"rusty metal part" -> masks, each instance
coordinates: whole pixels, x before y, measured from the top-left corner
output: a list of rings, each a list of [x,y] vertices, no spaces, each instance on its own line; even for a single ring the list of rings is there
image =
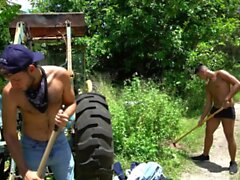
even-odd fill
[[[25,23],[32,38],[46,39],[62,37],[64,35],[66,35],[66,26],[65,21],[71,21],[72,37],[77,37],[82,36],[85,34],[86,30],[86,25],[84,19],[84,14],[80,12],[75,12],[73,13],[46,13],[20,14],[10,23],[9,28],[11,36],[14,36],[17,23],[21,21]]]

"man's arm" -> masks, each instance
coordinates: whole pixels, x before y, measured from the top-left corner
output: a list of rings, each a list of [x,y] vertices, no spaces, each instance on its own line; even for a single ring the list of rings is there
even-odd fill
[[[208,89],[208,87],[206,87],[206,97],[205,104],[203,110],[203,112],[199,121],[198,124],[200,127],[203,123],[205,118],[209,113],[211,109],[212,105],[212,97]]]
[[[69,117],[75,113],[76,107],[75,95],[72,84],[71,83],[71,78],[69,72],[66,71],[64,74],[63,83],[64,83],[63,96],[63,103],[65,106],[65,108],[64,113],[68,114]]]
[[[4,138],[5,138],[8,148],[12,157],[15,161],[18,167],[20,174],[24,177],[27,171],[27,167],[24,160],[21,146],[18,138],[17,127],[17,122],[16,118],[17,114],[17,106],[14,99],[15,97],[12,95],[10,95],[9,90],[5,88],[3,91],[3,103],[2,110],[3,128]]]
[[[235,77],[226,71],[224,70],[220,70],[218,73],[219,76],[228,83],[232,85],[231,86],[230,90],[228,94],[225,98],[226,103],[227,102],[231,102],[231,100],[234,96],[240,89],[240,81]]]
[[[64,127],[66,126],[69,119],[75,112],[76,108],[75,96],[73,88],[71,82],[70,75],[68,71],[64,70],[60,76],[61,80],[61,81],[63,84],[63,92],[62,99],[64,107],[64,111],[59,111],[55,119],[58,126]]]

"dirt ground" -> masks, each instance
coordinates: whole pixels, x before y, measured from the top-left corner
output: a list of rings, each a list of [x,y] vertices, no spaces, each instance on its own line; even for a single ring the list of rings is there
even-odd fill
[[[216,131],[214,135],[214,140],[213,145],[211,149],[210,156],[210,161],[206,162],[189,162],[192,163],[190,168],[185,172],[181,175],[180,180],[234,180],[240,180],[240,174],[239,170],[238,173],[234,175],[230,175],[228,170],[229,164],[229,156],[228,151],[227,144],[223,131],[221,124]],[[239,167],[240,165],[240,103],[236,103],[235,105],[236,113],[235,134],[237,145],[238,145],[237,154],[236,160],[237,160]],[[193,155],[198,155],[202,152],[201,151]]]

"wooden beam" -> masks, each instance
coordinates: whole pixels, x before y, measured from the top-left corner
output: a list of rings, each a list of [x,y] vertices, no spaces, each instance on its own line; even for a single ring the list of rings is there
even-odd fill
[[[83,36],[85,34],[86,30],[86,26],[84,18],[84,14],[80,12],[75,12],[71,13],[46,13],[24,14],[18,14],[14,20],[10,23],[9,27],[11,36],[15,37],[14,36],[17,22],[22,21],[26,24],[26,27],[32,38],[39,38],[44,39],[44,37],[57,37],[61,36],[66,35],[66,24],[65,24],[67,20],[71,22],[72,36],[73,37]]]

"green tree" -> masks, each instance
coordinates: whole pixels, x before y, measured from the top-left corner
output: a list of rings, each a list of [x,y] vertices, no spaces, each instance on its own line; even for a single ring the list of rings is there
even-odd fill
[[[70,12],[72,11],[72,7],[74,6],[72,2],[68,0],[43,0],[45,1],[39,0],[30,0],[31,3],[33,7],[32,12]]]
[[[43,1],[37,0],[39,8],[44,12],[55,11],[51,8],[57,4],[64,10],[69,11],[84,11],[88,28],[87,36],[76,41],[76,43],[87,44],[86,56],[89,67],[99,70],[110,71],[118,77],[125,78],[130,76],[135,72],[145,76],[151,76],[155,75],[162,79],[162,82],[175,92],[185,95],[186,80],[190,79],[189,72],[200,60],[215,67],[230,67],[235,63],[239,56],[239,14],[237,10],[240,6],[240,1],[236,0],[231,0],[227,1],[221,0],[216,1],[206,0],[197,1],[181,0],[156,1],[138,0],[111,0],[107,1],[99,0],[77,1],[79,0],[58,1],[58,3],[49,0]]]
[[[157,70],[162,69],[176,69],[179,65],[181,70],[189,51],[194,50],[200,42],[219,37],[222,37],[223,33],[225,37],[231,37],[231,32],[227,31],[226,26],[222,26],[225,32],[215,29],[226,23],[231,23],[233,27],[235,22],[231,19],[237,17],[236,11],[239,4],[237,0],[227,1],[217,1],[213,2],[208,0],[202,1],[179,1],[155,2],[138,0],[126,1],[109,1],[107,2],[97,0],[93,1],[85,1],[84,5],[80,4],[75,1],[76,7],[81,6],[82,10],[86,13],[89,27],[89,34],[92,36],[96,35],[97,39],[103,44],[99,49],[105,47],[102,51],[98,50],[98,57],[102,57],[102,59],[115,65],[116,67],[123,66],[125,70],[132,69],[135,67],[141,67],[142,63],[145,71],[149,69],[151,71],[156,67],[154,62],[158,62]],[[220,24],[221,18],[223,23]]]
[[[0,0],[0,32],[1,30],[0,37],[0,49],[2,50],[5,45],[10,42],[10,36],[8,26],[9,24],[13,19],[16,15],[17,11],[18,13],[20,9],[20,6],[15,4],[13,4],[11,5],[8,1],[4,0]]]
[[[20,9],[20,7],[19,5],[9,4],[9,2],[5,0],[0,0],[0,35],[0,51],[2,51],[5,45],[9,43],[11,39],[10,36],[9,32],[9,28],[8,26],[11,21],[12,21],[16,14]],[[1,91],[5,81],[4,80],[1,76],[0,81],[0,93]]]

